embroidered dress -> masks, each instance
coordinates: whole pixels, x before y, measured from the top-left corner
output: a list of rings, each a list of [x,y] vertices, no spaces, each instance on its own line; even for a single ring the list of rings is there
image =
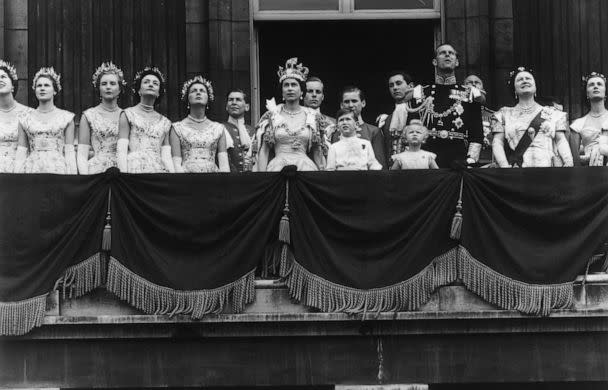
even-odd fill
[[[219,170],[215,160],[219,142],[224,132],[224,126],[219,123],[207,120],[203,124],[205,128],[201,130],[196,129],[188,126],[188,122],[185,120],[172,124],[180,142],[183,159],[182,166],[185,172],[202,173],[218,172]]]
[[[328,153],[327,170],[378,170],[382,169],[382,165],[376,160],[372,146],[369,141],[355,137],[342,137],[341,140],[331,145]]]
[[[89,174],[94,174],[104,172],[109,168],[117,166],[117,145],[119,130],[119,125],[118,120],[111,121],[103,115],[103,109],[97,107],[86,110],[83,114],[89,123],[91,130],[91,143],[94,155],[88,162],[88,170]]]
[[[44,116],[44,120],[41,120],[37,111],[33,110],[21,118],[20,123],[27,136],[29,145],[29,155],[26,160],[24,169],[25,173],[42,173],[67,174],[67,165],[64,154],[65,136],[65,130],[74,117],[73,113],[60,109],[56,109],[50,114]]]
[[[420,150],[415,152],[406,151],[401,153],[394,156],[393,157],[394,162],[393,169],[407,170],[412,169],[430,169],[432,162],[434,162],[436,158],[435,154],[424,150]]]
[[[171,127],[171,122],[159,113],[152,118],[147,118],[138,113],[134,108],[126,108],[124,112],[131,126],[129,137],[129,153],[127,157],[127,169],[129,173],[162,173],[167,172],[161,159],[161,147],[165,138],[169,132]]]
[[[0,173],[14,173],[14,163],[18,141],[18,124],[21,118],[28,114],[32,109],[17,102],[15,108],[0,117]]]
[[[524,154],[522,167],[549,167],[553,166],[553,158],[557,156],[554,150],[554,140],[557,131],[565,131],[567,126],[565,114],[552,108],[537,106],[539,107],[529,112],[525,112],[515,107],[504,107],[494,114],[492,121],[492,133],[505,133],[505,140],[511,150],[515,150],[516,147],[523,135],[528,136],[528,128],[535,117],[542,111],[541,118],[543,121],[537,134],[529,147]]]
[[[593,126],[592,119],[589,115],[587,115],[574,121],[570,126],[572,130],[580,135],[581,143],[584,152],[584,156],[589,160],[589,166],[603,166],[603,157],[599,152],[599,142],[602,131],[601,126]],[[602,117],[606,119],[606,116]]]
[[[308,108],[302,108],[306,115],[306,119],[300,127],[293,129],[289,128],[285,120],[280,115],[282,104],[274,107],[262,116],[257,127],[257,133],[261,135],[260,144],[266,144],[274,153],[274,158],[267,164],[266,171],[281,171],[285,166],[295,165],[299,171],[316,171],[325,167],[325,151],[326,145],[322,134],[319,129],[323,118],[313,110]],[[319,161],[315,162],[307,155],[312,152]]]

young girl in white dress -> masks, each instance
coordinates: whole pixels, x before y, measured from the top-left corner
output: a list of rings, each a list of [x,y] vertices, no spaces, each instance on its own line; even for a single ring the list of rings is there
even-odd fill
[[[407,125],[404,132],[405,136],[405,141],[408,146],[407,150],[394,156],[393,157],[394,163],[390,170],[421,169],[437,169],[439,168],[436,162],[436,154],[421,149],[422,144],[423,144],[428,136],[428,129],[423,125],[421,121],[416,120],[412,120],[408,126]]]

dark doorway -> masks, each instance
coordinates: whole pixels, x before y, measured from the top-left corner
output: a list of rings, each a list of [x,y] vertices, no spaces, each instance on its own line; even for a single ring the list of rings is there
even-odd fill
[[[274,97],[278,104],[281,100],[281,93],[277,77],[278,66],[283,66],[288,58],[295,57],[310,69],[310,76],[316,76],[322,79],[325,85],[325,101],[322,107],[323,113],[333,116],[339,107],[340,90],[347,85],[358,85],[366,94],[367,106],[363,113],[366,122],[373,123],[378,114],[392,111],[393,104],[388,92],[387,81],[387,73],[395,69],[403,69],[409,72],[417,82],[429,83],[433,79],[432,61],[434,46],[434,31],[435,21],[423,20],[397,20],[393,21],[341,21],[267,22],[259,25],[259,54],[260,92],[261,112],[265,112],[265,100]]]

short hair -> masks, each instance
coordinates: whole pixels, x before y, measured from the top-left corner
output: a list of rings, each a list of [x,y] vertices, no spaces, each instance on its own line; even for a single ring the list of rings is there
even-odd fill
[[[345,115],[352,115],[355,120],[357,119],[354,112],[350,110],[344,109],[339,109],[336,114],[336,121],[341,117]]]
[[[394,70],[390,72],[389,71],[387,78],[387,80],[395,76],[401,75],[407,84],[409,84],[413,82],[413,79],[411,75],[403,70]]]
[[[155,105],[160,104],[162,98],[166,92],[166,84],[165,77],[161,71],[157,67],[149,66],[143,69],[136,74],[134,79],[132,83],[132,93],[137,94],[141,87],[141,83],[146,76],[151,75],[155,76],[159,81],[159,95],[155,101]]]
[[[235,89],[231,89],[226,96],[226,101],[231,93],[241,93],[243,96],[244,100],[246,104],[250,104],[249,95],[243,90],[239,88],[233,88]]]
[[[415,126],[423,127],[424,131],[424,135],[423,140],[427,140],[429,133],[429,129],[425,126],[421,120],[416,119],[412,119],[409,124],[405,127],[401,137],[405,141],[407,136],[408,130]]]
[[[365,101],[365,96],[363,91],[358,87],[353,85],[349,85],[342,89],[340,100],[342,101],[346,93],[351,93],[355,92],[359,94],[359,97],[361,101]]]
[[[306,80],[306,83],[311,82],[318,82],[322,84],[324,89],[325,86],[323,81],[318,77],[314,76],[310,77]]]
[[[437,56],[439,48],[440,48],[444,46],[451,46],[454,50],[456,56],[458,59],[458,52],[454,45],[450,42],[444,42],[435,47],[435,57]]]

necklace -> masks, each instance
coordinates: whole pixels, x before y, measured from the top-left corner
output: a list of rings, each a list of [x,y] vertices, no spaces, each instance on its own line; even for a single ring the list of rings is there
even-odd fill
[[[192,121],[196,123],[204,123],[207,119],[207,117],[203,117],[202,119],[196,118],[191,115],[188,115],[188,118]]]
[[[602,113],[598,114],[594,114],[590,112],[589,115],[590,116],[593,118],[599,118],[607,114],[605,113],[608,113],[608,110],[604,110]]]
[[[296,111],[292,111],[286,110],[283,106],[281,111],[288,115],[292,117],[294,117],[302,113],[303,111],[303,110],[300,106],[300,109]]]
[[[47,110],[43,110],[39,108],[37,108],[37,111],[44,114],[45,113],[49,113],[55,110],[56,107],[54,105],[53,107]]]
[[[114,112],[118,110],[119,108],[119,106],[114,106],[111,108],[106,107],[105,105],[101,104],[101,108],[106,111],[109,112]]]
[[[3,112],[7,113],[12,111],[15,109],[16,105],[15,102],[11,107],[6,109],[2,108],[0,108],[0,111]]]
[[[154,106],[152,105],[147,105],[143,103],[140,102],[139,105],[142,110],[147,112],[151,112],[154,111]]]
[[[519,105],[519,103],[516,107],[520,112],[520,114],[530,114],[535,109],[537,105],[534,103],[528,106]]]

